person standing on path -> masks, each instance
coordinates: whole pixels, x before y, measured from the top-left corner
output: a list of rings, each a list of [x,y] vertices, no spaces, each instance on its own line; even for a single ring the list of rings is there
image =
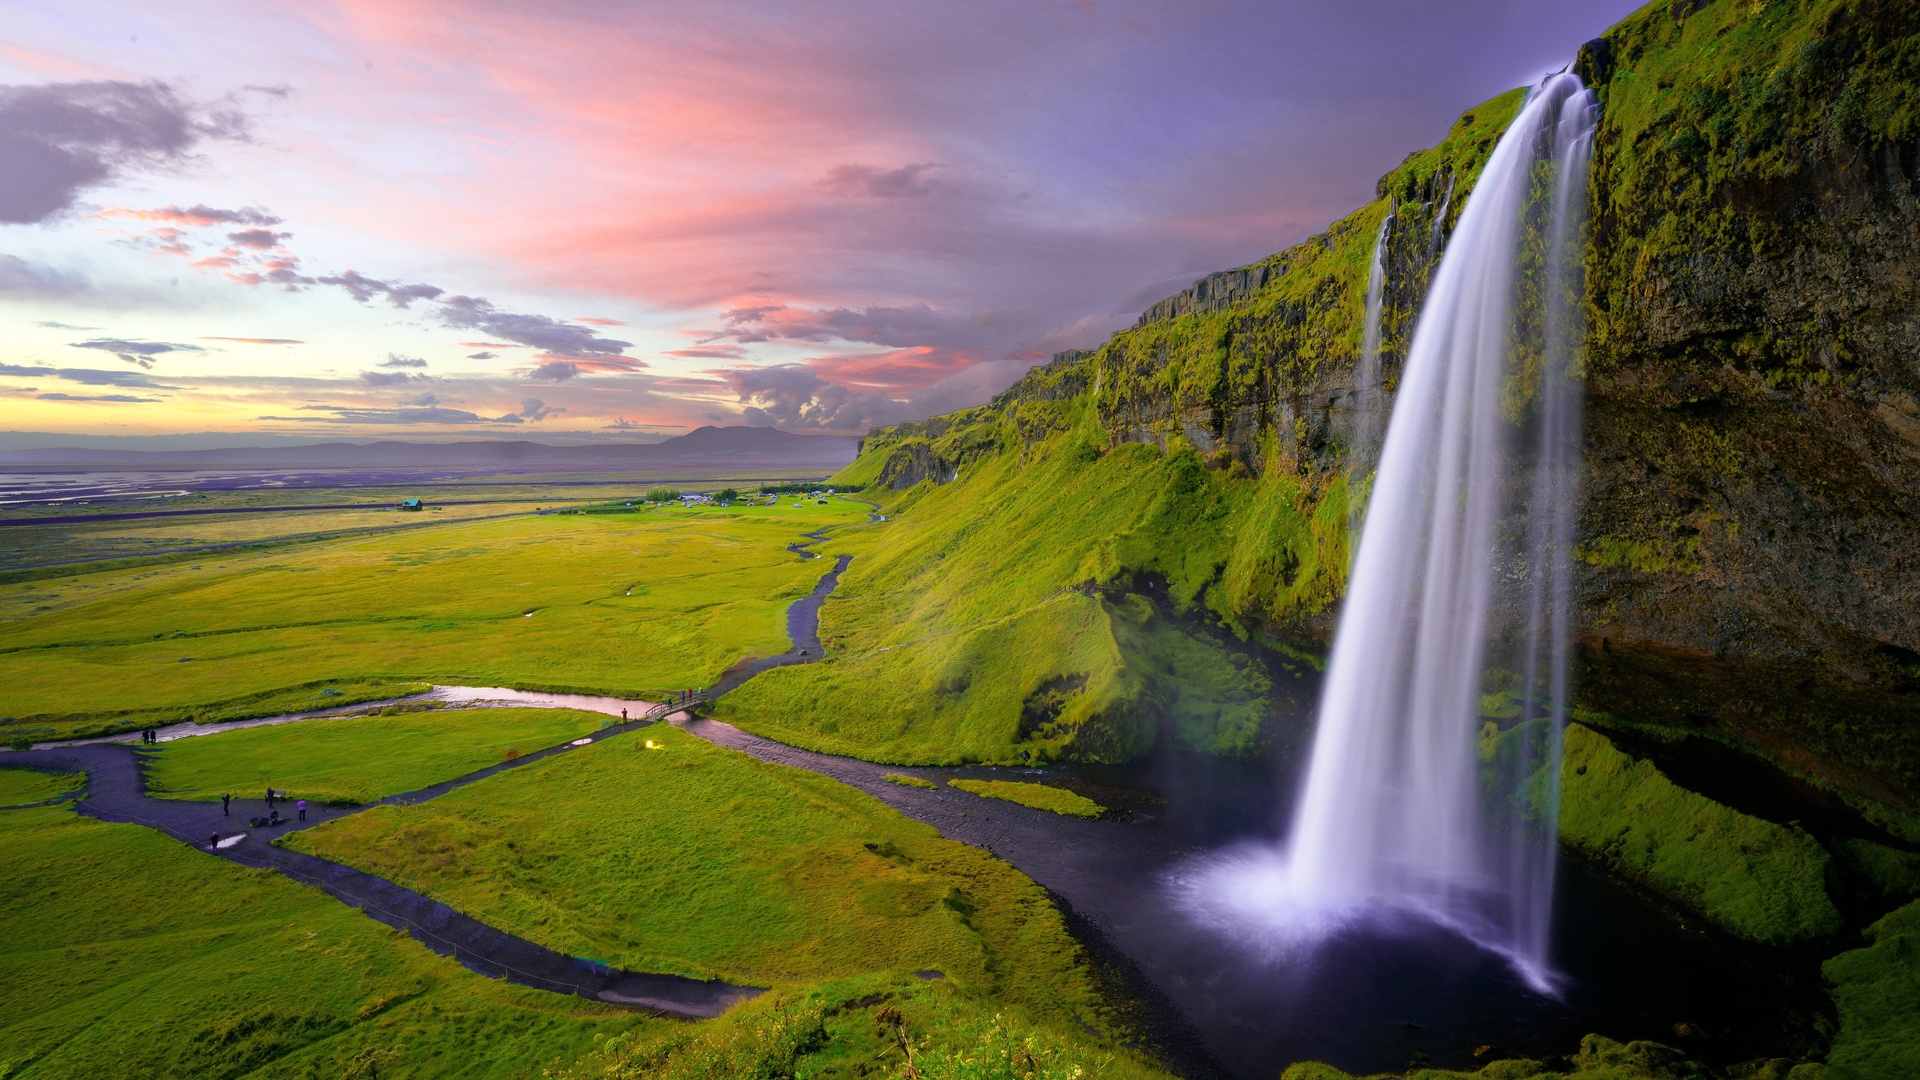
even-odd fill
[[[303,798],[296,803],[298,818],[301,822],[306,819],[307,801]]]
[[[217,832],[212,834],[209,841],[209,847],[210,851],[217,850],[219,838],[219,834]]]
[[[265,802],[270,809],[274,804],[274,793],[270,785],[266,789]]]
[[[222,801],[223,816],[230,816],[230,803],[231,797],[230,793],[223,793],[221,801]]]

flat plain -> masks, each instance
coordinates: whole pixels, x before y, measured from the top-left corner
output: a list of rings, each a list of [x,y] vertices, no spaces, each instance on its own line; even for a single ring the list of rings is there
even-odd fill
[[[163,797],[205,801],[218,800],[224,792],[250,800],[269,785],[291,797],[338,803],[370,803],[390,795],[418,790],[521,755],[588,735],[609,722],[606,715],[566,709],[526,708],[474,708],[323,719],[241,729],[167,742],[151,757],[147,775],[149,792]]]
[[[783,652],[787,603],[811,590],[825,568],[786,549],[802,532],[864,520],[867,507],[849,501],[719,509],[643,509],[519,516],[356,537],[0,584],[0,652],[12,677],[0,700],[0,737],[41,740],[162,723],[269,715],[397,696],[436,682],[595,692],[635,698],[709,684],[739,658]]]

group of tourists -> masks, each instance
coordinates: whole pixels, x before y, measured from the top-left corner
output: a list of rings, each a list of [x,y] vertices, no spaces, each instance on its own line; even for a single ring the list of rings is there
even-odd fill
[[[257,828],[275,827],[296,820],[302,822],[306,820],[308,802],[304,797],[294,801],[295,818],[283,818],[275,802],[287,801],[288,793],[284,791],[276,791],[269,786],[265,792],[265,801],[269,811],[266,815],[249,817],[249,826]],[[230,816],[233,795],[224,792],[220,799],[223,816]],[[220,841],[220,834],[214,833],[209,841],[209,850],[217,848]]]

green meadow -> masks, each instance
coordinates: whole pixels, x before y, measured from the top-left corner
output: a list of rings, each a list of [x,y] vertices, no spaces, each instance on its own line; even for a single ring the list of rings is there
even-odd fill
[[[1099,817],[1106,810],[1099,803],[1070,791],[1049,785],[1008,781],[965,779],[948,780],[948,786],[984,797],[1013,802],[1020,805],[1064,815],[1091,819]]]
[[[251,799],[269,785],[294,797],[342,804],[374,802],[389,795],[425,788],[525,753],[564,743],[595,731],[607,723],[609,716],[575,710],[536,708],[481,708],[440,710],[316,720],[243,729],[167,742],[149,757],[148,791],[167,798],[217,801],[224,792]]]
[[[83,773],[59,773],[18,768],[0,767],[0,807],[20,806],[53,798],[81,788],[86,781]]]
[[[270,872],[245,869],[136,825],[99,823],[61,807],[0,811],[0,1075],[10,1078],[121,1077],[269,1077],[286,1080],[356,1077],[522,1077],[578,1059],[600,1040],[666,1024],[627,1010],[485,979],[320,892]]]
[[[386,877],[488,923],[560,951],[628,968],[780,987],[886,971],[938,970],[956,985],[1059,1018],[1098,1013],[1100,1005],[1058,912],[1034,882],[986,852],[941,838],[933,828],[907,819],[872,797],[830,779],[719,748],[668,725],[656,725],[494,776],[417,806],[382,806],[293,835],[288,845]]]
[[[188,719],[228,719],[346,704],[406,693],[437,681],[640,696],[709,683],[740,658],[785,650],[785,606],[813,588],[825,566],[785,550],[804,531],[865,520],[866,506],[834,499],[824,505],[556,514],[444,525],[267,550],[0,585],[0,651],[11,677],[0,701],[0,737],[39,740]]]

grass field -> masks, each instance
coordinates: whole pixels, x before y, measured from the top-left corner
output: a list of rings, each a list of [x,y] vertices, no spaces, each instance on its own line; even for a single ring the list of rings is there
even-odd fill
[[[525,708],[481,708],[318,720],[245,729],[167,742],[152,758],[148,771],[149,792],[167,798],[216,801],[224,792],[252,798],[269,784],[295,798],[341,803],[370,803],[389,795],[416,790],[501,762],[511,750],[525,753],[564,743],[597,730],[610,719],[600,714],[561,709]]]
[[[126,557],[201,545],[241,542],[260,542],[324,532],[381,528],[533,511],[533,503],[516,501],[428,508],[427,514],[403,514],[390,506],[369,506],[365,508],[205,515],[46,525],[12,525],[0,530],[0,573],[12,568],[50,562]],[[174,508],[157,506],[134,508],[133,512]]]
[[[247,870],[137,826],[99,823],[60,808],[0,811],[0,1077],[272,1077],[277,1080],[359,1077],[521,1077],[574,1060],[605,1038],[664,1023],[611,1007],[484,979],[315,890],[268,872]]]
[[[718,748],[668,725],[659,725],[497,775],[418,806],[380,807],[297,834],[288,844],[402,883],[489,923],[567,953],[637,970],[663,971],[763,985],[791,985],[874,972],[936,969],[962,987],[1055,1017],[1098,1011],[1075,944],[1040,887],[992,855],[945,839],[864,794],[829,779]]]
[[[77,773],[57,773],[21,768],[6,767],[4,760],[0,760],[0,807],[15,806],[42,801],[81,788],[85,781],[84,775]]]
[[[991,780],[963,779],[948,780],[948,786],[985,797],[1008,801],[1032,808],[1064,815],[1091,819],[1099,817],[1106,810],[1100,804],[1070,791],[1044,784]]]
[[[670,688],[706,685],[739,658],[785,651],[784,607],[816,584],[824,567],[784,550],[803,531],[865,519],[866,507],[835,500],[825,505],[526,517],[430,528],[157,566],[0,585],[0,652],[11,676],[0,698],[0,737],[47,738],[182,719],[266,715],[387,696],[432,681],[592,691],[638,698]]]

